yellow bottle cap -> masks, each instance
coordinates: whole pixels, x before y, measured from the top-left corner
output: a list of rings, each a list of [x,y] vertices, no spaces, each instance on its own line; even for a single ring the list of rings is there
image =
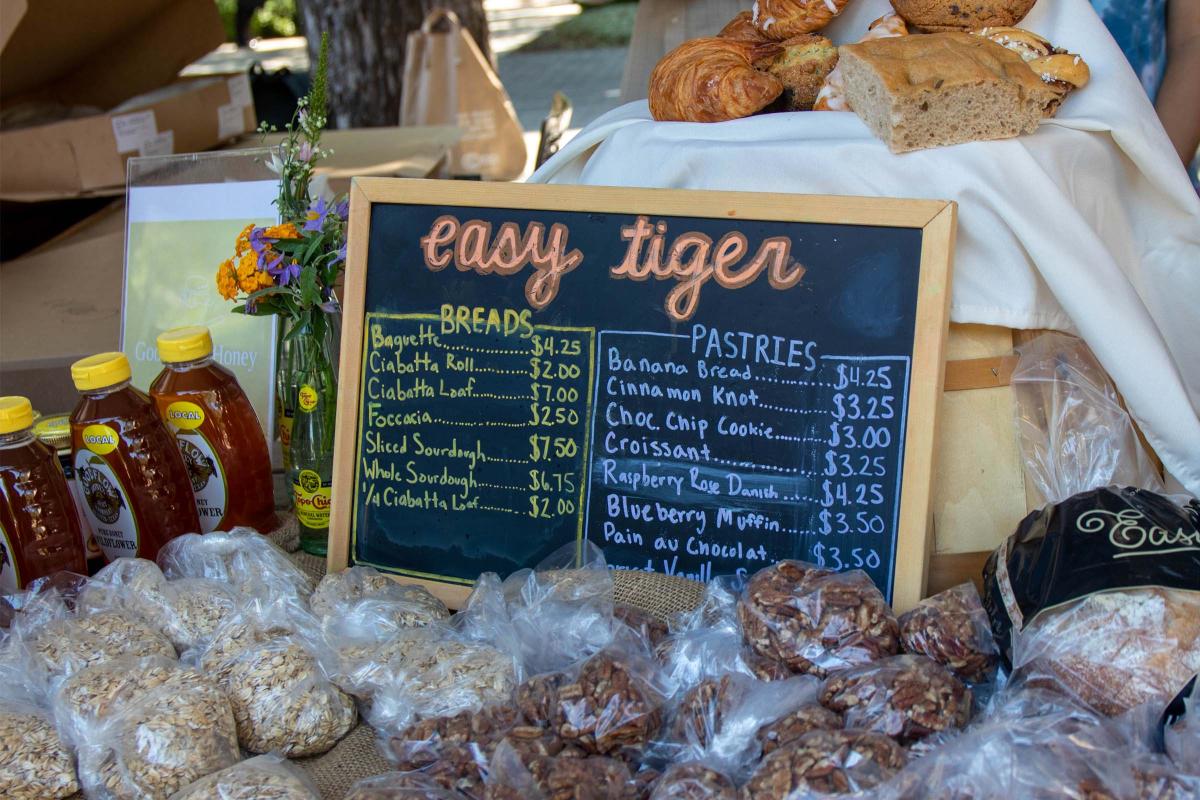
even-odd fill
[[[34,421],[34,413],[30,402],[27,398],[19,396],[2,396],[0,400],[0,434],[10,434],[31,427]]]
[[[205,326],[188,326],[171,329],[160,334],[157,338],[157,344],[160,360],[166,363],[173,363],[193,361],[211,356],[213,349],[213,345],[210,332]]]
[[[131,376],[131,369],[125,354],[118,352],[107,352],[88,357],[75,362],[71,367],[71,376],[78,391],[86,391],[108,387],[129,380]]]
[[[34,435],[45,444],[56,449],[70,446],[71,437],[70,420],[70,414],[57,414],[42,417],[36,420],[34,427]]]

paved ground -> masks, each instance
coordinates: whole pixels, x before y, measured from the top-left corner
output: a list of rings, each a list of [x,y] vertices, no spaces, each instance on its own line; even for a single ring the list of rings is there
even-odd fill
[[[537,131],[549,108],[554,91],[562,90],[573,104],[572,128],[582,127],[617,105],[626,51],[624,47],[580,50],[501,54],[498,59],[500,76],[513,102],[525,130]]]
[[[538,132],[555,90],[563,91],[574,105],[572,128],[582,127],[617,104],[625,57],[625,47],[524,53],[515,51],[542,31],[580,13],[580,5],[562,0],[485,0],[494,51],[497,55],[499,74],[512,99],[523,127],[528,131]],[[248,68],[257,59],[270,71],[286,66],[295,71],[308,70],[308,60],[303,38],[293,37],[258,41],[248,48],[239,48],[231,44],[224,45],[184,71],[193,74],[234,71]]]

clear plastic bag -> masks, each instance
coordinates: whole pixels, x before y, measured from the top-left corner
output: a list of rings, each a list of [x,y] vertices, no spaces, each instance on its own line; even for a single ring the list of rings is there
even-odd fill
[[[395,615],[394,624],[398,627],[417,627],[445,621],[451,616],[444,603],[420,586],[401,583],[370,567],[354,566],[335,573],[326,574],[318,584],[310,599],[311,611],[320,618],[335,618],[346,613],[362,600],[373,600],[381,610],[384,602],[390,603]]]
[[[1196,678],[1191,695],[1183,697],[1185,709],[1184,716],[1165,729],[1164,736],[1166,753],[1178,768],[1200,775],[1200,678]]]
[[[764,759],[742,789],[741,800],[794,800],[869,792],[889,780],[905,765],[905,750],[891,738],[879,733],[855,730],[818,730],[805,734],[787,746],[777,749]],[[930,798],[943,796],[931,793]]]
[[[517,710],[510,705],[498,704],[471,711],[462,711],[452,715],[422,719],[387,737],[382,743],[383,749],[399,770],[409,771],[422,769],[440,760],[447,749],[461,747],[470,748],[489,758],[498,744],[516,729],[523,729],[524,721]],[[517,731],[523,740],[548,738],[542,729],[530,727],[527,732]],[[546,751],[549,755],[553,749],[547,745]]]
[[[990,624],[975,585],[967,582],[922,600],[898,619],[902,649],[908,653],[926,656],[948,668],[960,678],[971,683],[985,681],[998,661],[998,649],[992,635]]]
[[[294,758],[326,752],[354,726],[357,716],[354,701],[329,680],[317,657],[316,621],[292,601],[286,600],[269,604],[250,602],[218,628],[208,646],[201,652],[186,655],[219,679],[232,707],[240,743],[246,749],[257,754],[275,751]]]
[[[139,558],[118,558],[101,569],[86,582],[79,591],[76,610],[81,616],[104,611],[125,611],[163,632],[170,625],[169,602],[167,596],[167,580],[155,562]]]
[[[395,772],[361,779],[351,787],[344,800],[468,800],[467,795],[453,789],[446,788],[430,777],[418,772]]]
[[[446,629],[425,628],[416,630],[378,672],[381,682],[369,689],[371,700],[368,720],[383,738],[405,731],[413,723],[426,718],[447,717],[464,711],[473,712],[489,705],[509,702],[517,685],[517,674],[511,655],[487,644],[467,640]]]
[[[283,551],[266,537],[251,529],[242,527],[226,532],[213,532],[206,534],[187,534],[173,539],[161,548],[156,561],[168,579],[207,578],[227,584],[244,597],[272,600],[288,597],[306,602],[314,588],[311,580]]]
[[[921,800],[925,798],[971,798],[975,800],[1096,800],[1100,798],[1137,798],[1135,779],[1130,763],[1130,741],[1114,722],[1071,702],[1067,697],[1039,690],[1006,691],[992,713],[956,738],[907,766],[889,785],[886,797],[898,800]]]
[[[1010,380],[1015,395],[1018,442],[1027,474],[1048,503],[1058,503],[1078,493],[1109,485],[1131,486],[1161,493],[1164,486],[1139,440],[1135,428],[1105,372],[1082,339],[1062,333],[1046,333],[1017,348],[1020,357]]]
[[[200,779],[171,796],[170,800],[320,800],[320,795],[311,779],[301,768],[276,754],[264,754],[241,762]]]
[[[925,656],[899,655],[838,673],[828,678],[821,689],[820,700],[822,705],[843,715],[846,728],[877,731],[909,743],[940,732],[962,729],[970,719],[972,708],[972,692],[943,666]]]
[[[1200,666],[1200,593],[1154,588],[1097,593],[1043,612],[1013,641],[1013,684],[1048,687],[1068,694],[1107,715],[1118,715],[1147,701],[1166,701],[1178,693]]]
[[[167,583],[166,596],[170,614],[165,632],[180,653],[201,648],[211,639],[222,624],[236,613],[242,601],[239,595],[230,587],[218,581],[200,578],[181,578]]]
[[[674,762],[698,761],[737,778],[745,778],[762,757],[762,741],[757,735],[759,731],[792,712],[816,702],[819,686],[818,680],[810,676],[795,676],[787,680],[766,683],[740,673],[729,673],[718,677],[709,677],[682,694],[672,706],[664,738],[650,748],[652,756]]]
[[[100,664],[70,677],[76,709],[90,709],[92,713],[76,713],[67,734],[78,753],[80,782],[89,798],[144,800],[166,797],[195,780],[236,763],[240,757],[234,720],[229,701],[213,680],[189,668],[159,662],[167,673],[160,682],[157,675],[153,685],[133,686],[127,681],[114,690],[113,664]],[[142,664],[128,664],[124,676],[134,682],[145,678]],[[97,686],[89,686],[88,673],[97,674]],[[92,698],[88,703],[79,702],[82,695]]]
[[[613,582],[602,553],[594,544],[584,543],[581,547],[573,543],[556,550],[533,570],[521,570],[509,576],[502,585],[511,624],[519,643],[521,659],[529,675],[560,670],[601,650],[611,641],[613,633]]]
[[[671,765],[657,781],[651,794],[649,800],[737,800],[737,789],[732,779],[727,775],[701,762],[688,762]]]
[[[897,653],[899,648],[898,624],[883,596],[864,572],[857,570],[838,573],[798,561],[781,561],[756,573],[748,582],[737,606],[738,615],[747,644],[759,655],[785,663],[792,671],[825,677],[830,672],[863,664]]]
[[[488,800],[634,800],[638,795],[638,784],[625,763],[619,759],[596,755],[529,756],[513,748],[506,740],[497,748],[488,766],[484,797]]]
[[[0,796],[14,800],[54,800],[71,796],[79,790],[74,755],[61,739],[50,714],[42,707],[21,700],[5,697],[0,700]]]

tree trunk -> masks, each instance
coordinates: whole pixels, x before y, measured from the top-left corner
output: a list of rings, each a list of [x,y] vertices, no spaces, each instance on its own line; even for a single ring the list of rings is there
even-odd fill
[[[486,17],[481,0],[304,0],[300,3],[311,62],[315,65],[322,32],[329,34],[328,82],[329,128],[388,126],[398,124],[407,33],[419,28],[427,13],[437,7],[453,9],[488,59],[492,59]]]

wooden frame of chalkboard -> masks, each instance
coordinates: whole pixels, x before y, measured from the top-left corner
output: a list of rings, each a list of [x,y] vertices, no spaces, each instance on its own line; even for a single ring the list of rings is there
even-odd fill
[[[790,495],[769,494],[776,510],[782,505],[797,514],[808,513],[806,530],[783,528],[788,534],[802,533],[816,539],[807,554],[834,568],[863,568],[873,575],[899,612],[912,606],[923,594],[932,536],[930,514],[932,466],[944,369],[944,346],[948,328],[951,270],[956,224],[956,204],[945,201],[567,186],[474,183],[357,177],[351,187],[348,260],[345,289],[328,569],[337,570],[354,563],[373,565],[406,582],[423,585],[453,607],[460,607],[469,593],[473,577],[491,565],[528,566],[547,552],[527,549],[505,561],[471,560],[462,549],[438,551],[449,540],[470,542],[473,548],[483,536],[509,537],[504,546],[522,545],[541,531],[508,533],[530,522],[523,515],[558,520],[546,524],[561,534],[546,546],[575,542],[577,548],[591,534],[610,557],[610,567],[659,568],[650,558],[640,567],[640,549],[653,531],[620,530],[609,521],[602,528],[589,524],[590,516],[641,520],[652,528],[666,528],[683,518],[699,524],[700,537],[654,539],[653,549],[698,548],[701,554],[748,558],[746,573],[775,560],[775,551],[759,565],[753,558],[769,555],[760,542],[780,532],[779,522],[752,508],[772,487],[748,489],[755,468],[808,475],[809,496],[797,489]],[[751,376],[774,385],[788,384],[793,395],[812,391],[788,407],[753,400],[781,420],[788,413],[829,415],[829,439],[779,434],[762,419],[729,423],[724,433],[729,447],[742,447],[737,460],[720,462],[751,473],[728,474],[730,497],[736,477],[738,497],[751,497],[738,517],[728,510],[693,511],[613,493],[597,499],[601,455],[588,449],[598,442],[630,442],[627,450],[612,450],[619,453],[662,452],[682,457],[699,452],[696,447],[629,436],[617,439],[618,426],[643,424],[641,432],[662,430],[663,424],[650,422],[663,409],[649,406],[639,410],[635,398],[630,409],[610,401],[600,419],[600,370],[610,370],[605,394],[613,389],[613,371],[619,364],[670,367],[674,362],[638,357],[637,349],[658,346],[652,336],[673,337],[670,346],[675,353],[690,336],[693,354],[703,348],[718,360],[727,355],[771,366]],[[545,362],[519,373],[534,381],[561,381],[557,386],[532,385],[534,403],[528,394],[484,393],[468,387],[481,372],[501,373],[510,371],[478,364],[505,364],[504,357],[519,350],[502,347],[505,335],[531,337],[537,352],[563,358],[552,377]],[[816,319],[822,336],[839,337],[845,352],[825,356],[821,342],[725,330],[694,323],[685,335],[690,312],[748,317],[756,324],[803,325],[803,319]],[[494,434],[475,425],[492,425],[516,428],[549,423],[560,436],[529,435],[527,458],[509,459],[518,466],[506,468],[513,480],[505,481],[503,472],[490,472],[489,483],[478,481],[474,471],[479,460],[498,466],[507,429],[499,426]],[[754,436],[820,443],[813,449],[811,470],[757,464],[775,443]],[[719,495],[727,489],[691,468],[691,478],[655,475],[642,464],[640,472],[610,470],[605,458],[603,480],[612,475],[644,487],[672,481],[681,497],[684,481]],[[402,380],[387,371],[413,372],[434,361],[420,349],[433,344],[473,354],[457,357],[453,351],[436,354],[446,358],[446,378],[452,366],[460,385],[447,387],[442,377],[436,392],[421,378]],[[557,498],[517,495],[531,501],[532,509],[490,507],[469,496],[481,486],[557,494]],[[570,313],[582,318],[595,313],[652,316],[661,331],[601,330],[610,320],[573,325]],[[484,410],[510,408],[499,400],[480,402],[479,397],[502,398],[532,409],[531,421],[484,420]],[[696,431],[703,440],[709,425],[702,416],[667,411],[668,428]],[[556,473],[531,468],[526,487],[506,485],[522,480],[527,461],[560,457],[577,459],[561,463],[576,470]],[[403,473],[402,466],[388,454],[419,450],[443,461],[419,465],[429,470]],[[724,368],[706,367],[701,359],[695,374],[716,404]],[[580,245],[607,241],[588,231],[603,224],[613,243],[595,245],[613,250],[589,260],[591,246],[568,250],[577,230]],[[435,447],[419,437],[420,425],[431,422],[463,426],[450,430]],[[705,523],[750,531],[745,539],[703,539]],[[443,421],[434,414],[451,407],[463,393],[471,395],[465,419]],[[857,471],[846,453],[833,447],[839,441],[842,448],[880,448],[881,457],[852,453],[867,471]],[[678,573],[703,579],[729,571],[711,560],[693,572]],[[587,271],[605,258],[627,254],[620,268],[615,257],[603,262],[608,278],[629,278],[604,282]],[[819,295],[829,274],[845,282],[828,303]],[[700,388],[667,388],[675,397],[702,402]],[[629,383],[626,391],[662,394],[657,382]],[[419,388],[430,399],[422,411],[405,411]],[[792,367],[810,369],[809,380],[788,380],[782,370]],[[541,391],[556,395],[565,405],[538,407]],[[399,489],[404,482],[438,484],[422,493]],[[888,457],[895,460],[898,472],[871,483],[868,476],[885,474]],[[490,348],[462,344],[485,340],[453,337],[488,333]],[[689,237],[693,261],[681,258],[680,241]],[[654,467],[686,469],[686,462],[653,461]],[[830,545],[846,524],[846,550]],[[903,347],[895,354],[880,343],[889,335]],[[477,509],[513,514],[498,523],[493,515],[471,513]],[[692,281],[708,258],[717,268]],[[680,557],[664,558],[660,564],[670,573]],[[713,237],[693,230],[697,227],[723,235],[713,248]],[[603,353],[609,363],[597,363],[603,338],[611,343]],[[466,475],[453,474],[450,465],[469,464]],[[465,215],[480,216],[480,224],[471,231]],[[750,361],[738,373],[735,360],[732,375],[751,375]],[[743,228],[760,235],[757,244],[740,233]],[[598,422],[611,428],[601,440],[596,431]],[[408,549],[409,536],[429,550]],[[879,547],[849,547],[854,543],[871,544],[878,533]],[[501,290],[516,285],[515,296],[506,300]],[[765,520],[768,525],[757,545],[754,539]],[[861,424],[862,420],[888,420],[884,425]],[[654,305],[636,293],[654,293]],[[793,236],[801,246],[789,256]],[[417,514],[431,508],[438,512],[432,517]],[[830,393],[849,384],[851,393]],[[628,293],[628,302],[613,293],[619,290]],[[879,375],[885,376],[887,395],[881,387]],[[393,490],[390,499],[380,500],[381,493]],[[777,244],[787,239],[781,258]],[[561,306],[575,309],[547,314]],[[813,433],[812,427],[788,432]],[[578,431],[570,426],[582,416]],[[494,451],[485,456],[484,442]],[[778,306],[785,295],[790,305]],[[480,431],[470,443],[471,430]],[[520,350],[523,359],[533,351]],[[394,520],[383,514],[401,514]]]

